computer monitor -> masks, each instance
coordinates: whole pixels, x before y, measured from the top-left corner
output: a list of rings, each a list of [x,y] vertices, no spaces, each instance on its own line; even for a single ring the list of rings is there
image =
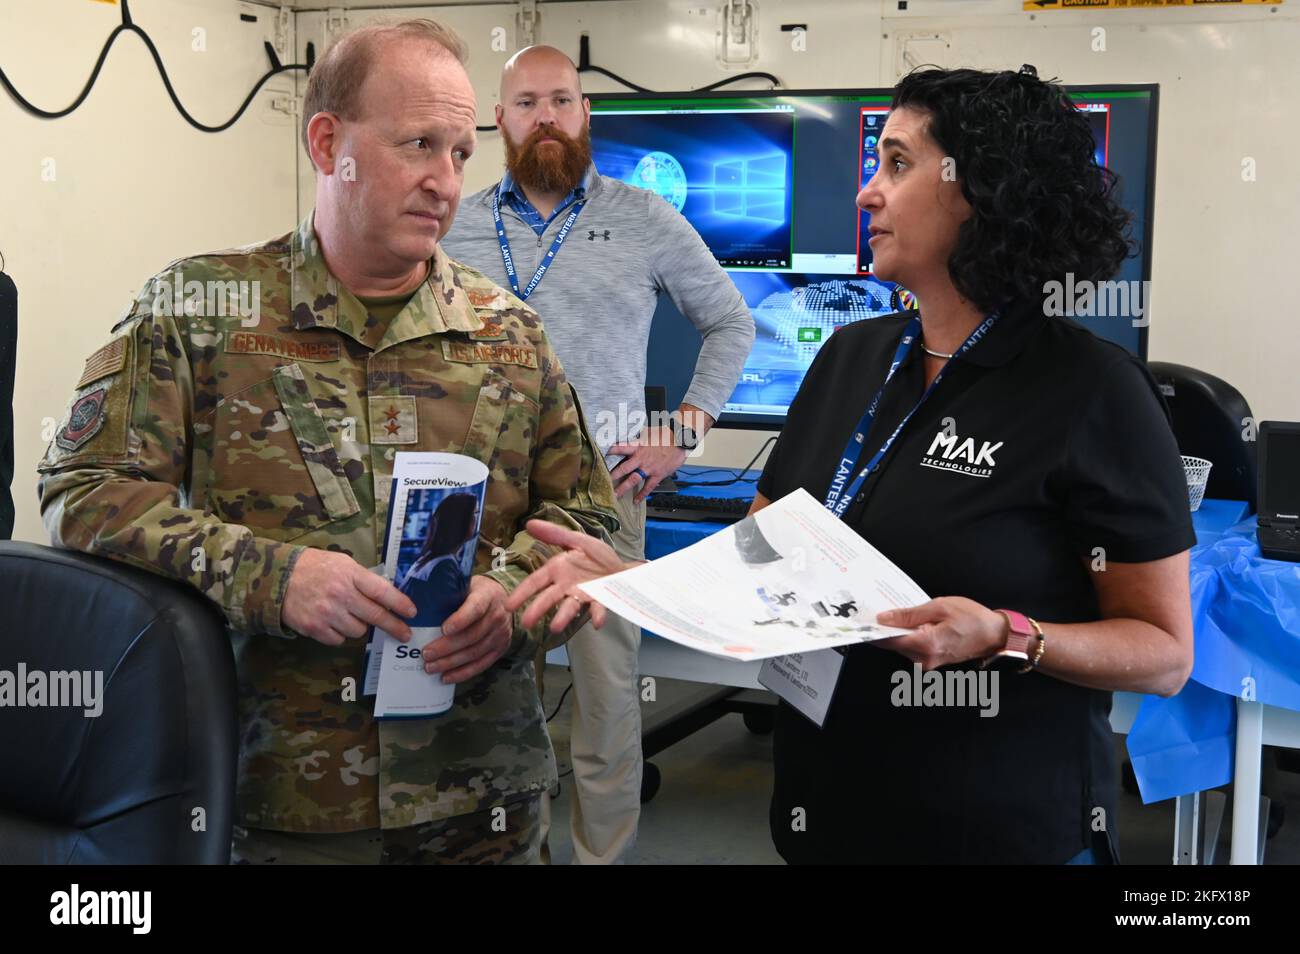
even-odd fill
[[[1260,523],[1300,526],[1300,422],[1263,421],[1259,427],[1258,518]]]
[[[742,293],[756,320],[757,338],[739,381],[718,422],[723,426],[778,429],[815,353],[837,326],[899,311],[895,287],[871,274],[871,253],[866,241],[869,216],[856,208],[853,197],[876,170],[876,137],[887,116],[892,90],[729,92],[666,94],[591,94],[593,158],[600,172],[658,193],[689,220]],[[1068,87],[1077,105],[1088,114],[1097,145],[1097,159],[1120,176],[1119,200],[1133,215],[1133,236],[1140,250],[1122,266],[1117,281],[1149,281],[1157,86]],[[669,408],[678,406],[689,385],[701,338],[665,294],[653,320],[647,362],[647,383],[666,387]],[[1146,359],[1146,321],[1112,317],[1074,319]]]

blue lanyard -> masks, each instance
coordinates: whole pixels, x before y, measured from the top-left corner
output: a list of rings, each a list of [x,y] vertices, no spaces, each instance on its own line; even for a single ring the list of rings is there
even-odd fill
[[[882,386],[876,393],[846,446],[824,500],[824,506],[840,518],[859,491],[867,476],[877,469],[903,429],[941,381],[951,363],[951,358],[939,372],[918,401],[846,488],[844,484],[860,456],[865,438],[871,427],[883,393],[898,368],[910,352],[921,331],[921,320],[915,316],[906,327]],[[982,339],[999,317],[995,311],[987,317],[971,334],[953,356],[955,358],[965,353]]]
[[[522,300],[526,300],[540,282],[559,250],[578,215],[585,204],[586,198],[575,203],[572,210],[562,225],[551,247],[542,260],[527,286],[521,291],[500,212],[500,191],[493,193],[492,210],[505,270],[514,294]]]

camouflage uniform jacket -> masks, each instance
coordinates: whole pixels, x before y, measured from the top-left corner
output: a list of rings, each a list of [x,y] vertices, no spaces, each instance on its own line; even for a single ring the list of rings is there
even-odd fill
[[[222,607],[234,638],[239,684],[240,747],[237,823],[302,833],[410,826],[484,809],[555,785],[556,769],[531,666],[545,632],[516,630],[509,652],[478,677],[457,686],[453,710],[438,719],[377,723],[361,686],[364,639],[333,648],[292,632],[281,620],[282,601],[295,560],[306,546],[341,551],[369,568],[380,562],[395,451],[450,451],[477,457],[491,469],[474,572],[485,572],[511,590],[551,552],[522,531],[526,519],[539,517],[601,536],[617,528],[611,484],[536,313],[479,273],[435,252],[426,282],[385,329],[327,270],[309,214],[297,232],[263,244],[180,260],[149,282],[107,344],[89,358],[65,415],[39,467],[43,517],[55,543],[127,563],[191,584]],[[252,283],[258,308],[232,306]]]

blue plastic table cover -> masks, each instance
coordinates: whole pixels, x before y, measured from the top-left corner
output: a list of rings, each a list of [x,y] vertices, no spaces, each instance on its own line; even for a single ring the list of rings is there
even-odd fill
[[[1191,576],[1196,662],[1186,687],[1173,698],[1145,697],[1126,743],[1144,801],[1148,803],[1219,786],[1233,779],[1237,699],[1300,711],[1300,564],[1263,558],[1255,537],[1255,519],[1250,516],[1222,530],[1197,525],[1199,545],[1192,551]]]

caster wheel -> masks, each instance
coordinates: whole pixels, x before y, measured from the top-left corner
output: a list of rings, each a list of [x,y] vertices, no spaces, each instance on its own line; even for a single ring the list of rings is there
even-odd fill
[[[656,796],[661,784],[661,773],[657,766],[652,763],[646,762],[643,766],[643,775],[641,787],[640,802],[644,804],[649,802]]]
[[[752,733],[759,735],[768,735],[774,730],[774,718],[775,712],[774,708],[767,708],[762,710],[747,710],[742,715],[745,727]]]

